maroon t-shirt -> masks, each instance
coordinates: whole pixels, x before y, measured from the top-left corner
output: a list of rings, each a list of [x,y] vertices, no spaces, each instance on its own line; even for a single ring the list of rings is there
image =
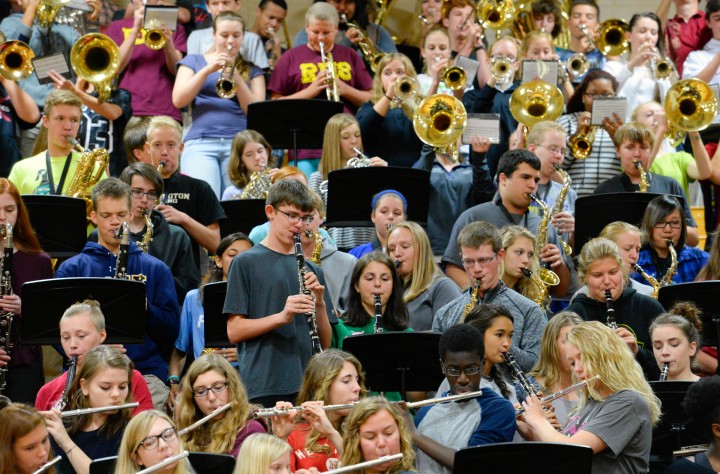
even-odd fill
[[[666,30],[666,38],[667,48],[671,58],[675,63],[679,76],[682,77],[683,65],[689,53],[695,50],[701,50],[704,46],[712,37],[712,32],[707,26],[704,12],[699,11],[686,22],[682,17],[676,15],[674,18],[668,20]],[[681,44],[679,48],[675,49],[672,45],[672,38],[679,37]]]

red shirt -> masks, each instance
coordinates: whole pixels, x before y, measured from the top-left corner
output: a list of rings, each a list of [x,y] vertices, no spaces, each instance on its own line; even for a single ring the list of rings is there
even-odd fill
[[[707,27],[704,12],[699,11],[687,21],[677,15],[673,18],[668,20],[666,28],[666,35],[667,49],[670,57],[675,63],[679,76],[682,77],[683,66],[686,59],[690,52],[702,49],[707,42],[712,38],[712,31]],[[679,48],[675,49],[672,45],[672,38],[679,37],[681,44]]]
[[[339,454],[334,446],[325,438],[319,438],[318,444],[331,447],[331,454],[327,454],[323,452],[317,452],[309,453],[306,448],[306,439],[310,431],[308,425],[304,424],[298,424],[293,430],[288,438],[288,442],[292,448],[290,464],[290,469],[294,472],[299,469],[308,469],[312,467],[317,468],[321,473],[338,467],[339,459]]]
[[[52,409],[54,404],[59,401],[65,388],[67,377],[67,371],[60,376],[44,385],[37,394],[35,408],[40,411],[47,411]],[[133,370],[131,382],[134,401],[139,402],[140,405],[133,410],[133,416],[141,412],[153,409],[152,399],[147,384],[139,371]]]

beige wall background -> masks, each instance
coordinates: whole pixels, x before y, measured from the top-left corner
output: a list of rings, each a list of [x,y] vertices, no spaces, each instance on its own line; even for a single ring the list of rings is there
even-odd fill
[[[420,0],[394,0],[386,26],[391,33],[401,39],[407,36],[408,32],[415,28],[419,22],[417,18]],[[599,2],[601,13],[601,19],[619,18],[627,20],[636,12],[649,11],[655,11],[660,0],[639,0],[635,2],[624,0],[603,0]],[[288,30],[293,40],[298,30],[304,26],[304,14],[307,8],[312,4],[312,0],[286,0],[289,8],[287,20]],[[254,22],[258,0],[242,0],[242,14],[248,21],[250,25]],[[675,13],[671,10],[671,15]]]

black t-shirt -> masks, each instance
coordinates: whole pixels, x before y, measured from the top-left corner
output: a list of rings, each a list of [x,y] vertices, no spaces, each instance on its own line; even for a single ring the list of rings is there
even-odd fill
[[[187,214],[192,218],[205,226],[223,220],[227,217],[214,192],[207,182],[184,175],[177,171],[169,178],[164,180],[164,193],[163,204],[171,205],[176,209]],[[193,255],[198,268],[200,260],[200,250],[199,245],[190,235],[193,245]]]
[[[27,129],[31,128],[36,124],[30,124],[20,119],[17,114],[8,94],[4,88],[0,84],[0,150],[3,150],[0,154],[0,177],[7,177],[13,165],[22,158],[16,140],[16,124],[21,129]]]

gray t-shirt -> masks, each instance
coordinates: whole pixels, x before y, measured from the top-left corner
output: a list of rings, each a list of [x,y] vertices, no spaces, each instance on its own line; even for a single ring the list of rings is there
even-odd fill
[[[462,294],[457,285],[449,278],[441,275],[432,282],[428,289],[406,304],[409,316],[410,327],[415,331],[428,331],[432,329],[434,314],[441,308]]]
[[[611,395],[603,401],[590,400],[577,415],[571,416],[562,433],[571,436],[583,429],[597,436],[609,447],[594,455],[592,465],[592,474],[634,474],[647,472],[649,468],[649,458],[652,439],[652,425],[650,408],[646,400],[634,390],[622,390]]]
[[[237,343],[240,376],[247,388],[249,399],[267,396],[292,394],[298,391],[302,382],[305,368],[312,354],[306,315],[296,315],[292,322],[253,339]],[[228,276],[228,289],[223,311],[224,315],[237,314],[245,315],[249,319],[259,319],[282,311],[288,296],[299,294],[298,266],[294,254],[281,254],[259,244],[234,258]],[[325,291],[324,296],[328,316],[332,322],[336,323],[329,292]],[[321,270],[310,262],[306,261],[308,270],[316,274],[320,283],[326,284]]]

